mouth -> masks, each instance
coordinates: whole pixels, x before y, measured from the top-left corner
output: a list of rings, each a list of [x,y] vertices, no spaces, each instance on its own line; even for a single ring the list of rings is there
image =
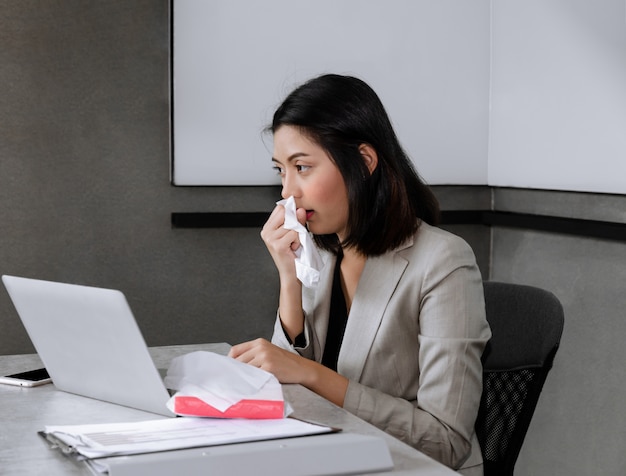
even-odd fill
[[[314,212],[313,210],[306,210],[306,220],[309,221],[312,216],[313,216]]]

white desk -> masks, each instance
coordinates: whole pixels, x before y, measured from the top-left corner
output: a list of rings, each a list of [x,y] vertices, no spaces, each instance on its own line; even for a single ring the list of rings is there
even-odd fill
[[[76,464],[56,450],[51,450],[37,433],[47,425],[61,425],[149,420],[156,418],[153,414],[66,393],[58,390],[52,385],[30,388],[15,387],[0,384],[0,475],[87,475],[91,474],[84,464]],[[393,475],[403,475],[448,476],[457,474],[439,463],[299,385],[284,385],[284,396],[294,409],[294,416],[332,426],[354,433],[381,437],[387,442],[394,464]],[[226,354],[228,344],[205,344],[151,348],[150,351],[158,368],[166,368],[173,357],[197,350],[206,350]],[[0,356],[0,371],[3,375],[36,368],[42,366],[37,355]]]

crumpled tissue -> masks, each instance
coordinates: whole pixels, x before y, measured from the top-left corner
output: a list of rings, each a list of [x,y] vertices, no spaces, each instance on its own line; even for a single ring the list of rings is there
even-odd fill
[[[285,418],[292,410],[284,400],[280,383],[271,373],[226,356],[204,351],[197,351],[174,358],[171,363],[164,380],[167,388],[177,391],[167,402],[167,408],[175,414],[182,416],[225,418],[269,419]]]
[[[296,269],[296,275],[303,285],[310,288],[316,287],[319,281],[320,270],[323,264],[320,254],[315,246],[308,230],[297,220],[295,200],[291,195],[289,198],[278,201],[276,205],[282,205],[285,209],[285,222],[283,226],[285,229],[294,230],[299,234],[300,247],[295,251],[296,257],[295,261]]]

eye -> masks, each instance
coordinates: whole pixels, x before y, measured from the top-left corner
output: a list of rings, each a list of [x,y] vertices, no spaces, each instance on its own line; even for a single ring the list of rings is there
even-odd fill
[[[284,171],[283,168],[277,165],[272,167],[274,171],[275,170],[277,174],[277,175],[282,176],[284,175]]]
[[[295,166],[298,172],[304,172],[308,171],[311,167],[312,166],[298,164],[298,165]]]

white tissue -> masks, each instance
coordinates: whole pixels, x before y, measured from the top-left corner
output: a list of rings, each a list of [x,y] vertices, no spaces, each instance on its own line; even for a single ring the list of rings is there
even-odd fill
[[[204,351],[196,351],[174,358],[171,362],[164,380],[167,388],[178,391],[178,394],[193,395],[222,412],[243,399],[274,400],[283,401],[282,387],[276,378],[270,373],[263,370],[222,355]],[[172,411],[174,403],[172,397],[167,405]]]
[[[289,198],[278,201],[276,205],[282,205],[285,209],[285,222],[283,226],[285,229],[294,230],[299,234],[300,247],[295,251],[296,257],[295,261],[296,269],[296,275],[303,285],[310,288],[316,287],[319,281],[320,270],[323,263],[319,254],[307,229],[297,220],[295,200],[291,195]]]

